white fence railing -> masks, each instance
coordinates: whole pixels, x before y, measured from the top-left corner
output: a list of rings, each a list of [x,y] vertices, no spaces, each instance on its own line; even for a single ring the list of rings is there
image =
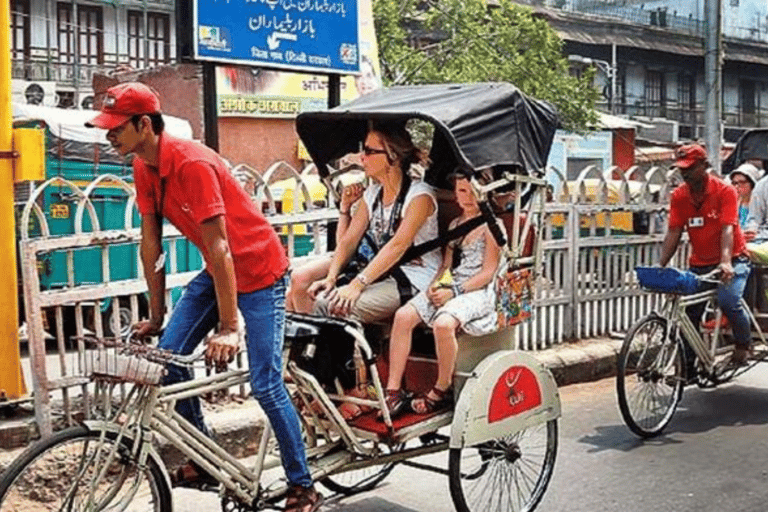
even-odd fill
[[[91,397],[84,363],[88,354],[81,338],[87,333],[98,337],[119,333],[121,325],[133,323],[146,313],[146,289],[138,249],[138,217],[132,185],[115,176],[103,176],[83,190],[59,177],[38,186],[21,208],[20,251],[36,419],[42,435],[52,432],[54,425],[67,424],[89,415]],[[544,248],[543,268],[537,282],[533,318],[519,328],[518,347],[527,350],[543,349],[572,339],[602,336],[628,329],[634,320],[652,308],[655,298],[637,287],[632,268],[657,262],[671,180],[662,169],[652,169],[641,176],[634,170],[618,174],[614,168],[603,174],[589,167],[571,184],[561,178],[553,184],[553,199],[545,207],[538,229],[543,230]],[[329,223],[338,219],[338,212],[318,197],[313,165],[300,171],[280,161],[263,173],[242,164],[232,170],[281,235],[295,266],[326,251]],[[194,249],[168,224],[164,229],[168,294],[167,303],[171,304],[182,286],[197,273]],[[57,237],[53,205],[40,206],[52,188],[69,201],[73,233]],[[117,213],[103,209],[104,186],[122,193],[124,208]],[[46,260],[61,277],[55,286],[46,283]],[[295,207],[289,213],[281,210],[287,197]],[[288,175],[293,181],[276,181]]]

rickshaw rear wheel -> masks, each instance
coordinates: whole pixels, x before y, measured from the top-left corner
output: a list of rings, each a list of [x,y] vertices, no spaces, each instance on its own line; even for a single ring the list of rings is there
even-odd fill
[[[681,341],[672,339],[667,319],[652,313],[635,324],[627,334],[619,355],[617,369],[617,393],[619,406],[623,419],[631,431],[640,437],[647,438],[658,436],[669,423],[681,398],[686,378],[685,371],[686,366],[684,350]]]
[[[533,511],[542,498],[550,480],[554,467],[558,443],[558,432],[557,419],[546,422],[478,445],[451,449],[449,455],[449,479],[451,495],[457,512],[484,512],[488,510],[527,512]],[[508,485],[498,485],[504,481]]]

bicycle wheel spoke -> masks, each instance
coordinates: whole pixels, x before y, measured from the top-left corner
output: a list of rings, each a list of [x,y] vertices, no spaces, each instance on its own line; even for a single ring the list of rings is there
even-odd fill
[[[487,510],[516,512],[531,511],[541,498],[551,476],[556,450],[556,422],[552,421],[532,427],[473,448],[457,449],[452,450],[449,467],[452,496],[458,512],[478,512]]]
[[[684,382],[682,375],[682,354],[679,343],[669,338],[666,319],[653,314],[637,323],[628,333],[619,355],[619,365],[617,379],[617,391],[621,413],[631,430],[644,437],[658,435],[670,420],[676,408]]]
[[[90,431],[83,427],[76,427],[57,434],[51,442],[44,442],[29,449],[4,475],[1,482],[0,511],[87,512],[170,512],[170,492],[161,477],[159,469],[140,468],[132,458],[127,447],[124,452],[110,436],[101,439],[98,433]]]

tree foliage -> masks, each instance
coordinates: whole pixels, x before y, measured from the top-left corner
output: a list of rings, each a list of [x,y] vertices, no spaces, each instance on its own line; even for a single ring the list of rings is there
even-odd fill
[[[596,121],[595,102],[599,95],[593,84],[594,70],[589,70],[580,77],[569,76],[567,59],[562,54],[562,41],[545,20],[537,19],[529,8],[504,0],[499,0],[498,5],[488,6],[485,0],[373,0],[374,14],[384,84],[391,85],[501,81],[510,82],[532,97],[548,101],[557,107],[566,129],[583,132]]]

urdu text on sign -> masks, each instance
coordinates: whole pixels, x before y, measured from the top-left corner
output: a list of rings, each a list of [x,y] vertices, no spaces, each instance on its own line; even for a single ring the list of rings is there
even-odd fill
[[[195,55],[197,59],[228,63],[316,72],[355,74],[359,72],[360,51],[358,21],[359,17],[357,0],[195,0]]]

